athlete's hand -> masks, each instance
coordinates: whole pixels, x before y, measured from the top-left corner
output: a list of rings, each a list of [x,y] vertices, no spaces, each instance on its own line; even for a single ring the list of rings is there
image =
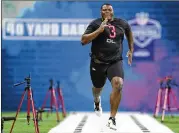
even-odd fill
[[[133,52],[131,52],[130,49],[127,53],[126,57],[128,57],[128,63],[131,67],[132,62]]]
[[[104,30],[104,29],[107,25],[108,19],[106,18],[101,24],[99,28],[98,29],[101,34]]]

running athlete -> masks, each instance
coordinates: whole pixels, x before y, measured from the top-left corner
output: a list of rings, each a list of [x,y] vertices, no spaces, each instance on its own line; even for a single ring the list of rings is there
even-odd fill
[[[115,18],[113,8],[111,4],[106,3],[101,6],[101,18],[98,18],[92,21],[88,26],[81,38],[81,41],[82,45],[85,45],[91,42],[92,42],[91,51],[90,57],[91,57],[90,71],[91,79],[93,84],[92,93],[93,91],[94,103],[94,110],[98,116],[101,116],[102,112],[101,101],[101,97],[100,97],[102,89],[106,82],[107,77],[111,84],[113,89],[110,95],[110,108],[111,110],[110,115],[107,126],[111,129],[116,130],[116,122],[115,118],[120,102],[121,99],[124,76],[123,64],[122,60],[123,60],[122,54],[123,50],[123,45],[124,35],[126,36],[128,43],[129,50],[128,50],[127,54],[128,60],[128,64],[131,65],[132,61],[132,57],[134,49],[133,44],[133,37],[132,33],[131,28],[128,23],[124,20],[120,18]]]

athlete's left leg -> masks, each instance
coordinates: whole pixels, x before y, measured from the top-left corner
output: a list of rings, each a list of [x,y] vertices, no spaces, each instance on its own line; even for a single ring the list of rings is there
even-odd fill
[[[108,78],[111,82],[112,88],[113,88],[111,93],[110,98],[111,112],[110,117],[108,122],[108,126],[113,129],[116,130],[116,124],[115,117],[118,110],[119,105],[121,100],[122,93],[123,81],[124,77],[123,66],[122,61],[119,61],[113,64],[108,68],[107,73]]]

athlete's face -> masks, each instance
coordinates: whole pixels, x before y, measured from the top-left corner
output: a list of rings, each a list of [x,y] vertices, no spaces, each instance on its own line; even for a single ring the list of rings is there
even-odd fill
[[[103,5],[102,9],[101,10],[101,15],[103,19],[108,18],[106,19],[111,20],[114,14],[113,11],[113,7],[110,5]]]

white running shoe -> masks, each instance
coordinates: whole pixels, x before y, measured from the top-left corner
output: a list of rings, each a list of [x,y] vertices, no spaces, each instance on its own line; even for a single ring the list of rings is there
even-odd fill
[[[101,97],[99,97],[99,103],[95,103],[94,101],[94,110],[96,114],[96,115],[100,117],[102,114],[101,100]]]
[[[116,122],[115,118],[111,117],[110,117],[108,121],[107,126],[108,127],[111,129],[116,131],[117,130],[116,126]]]

